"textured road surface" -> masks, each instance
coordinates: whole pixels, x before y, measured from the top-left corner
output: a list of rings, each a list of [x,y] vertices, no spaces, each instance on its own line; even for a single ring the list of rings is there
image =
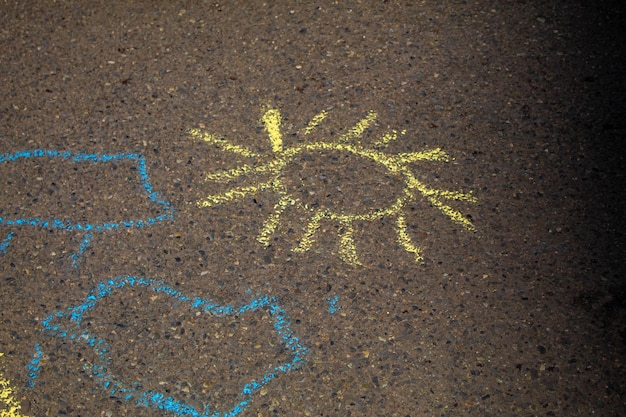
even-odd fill
[[[0,2],[0,307],[0,416],[614,416],[623,415],[626,405],[623,157],[625,85],[623,75],[624,11],[610,2],[544,1],[408,1],[12,2]]]

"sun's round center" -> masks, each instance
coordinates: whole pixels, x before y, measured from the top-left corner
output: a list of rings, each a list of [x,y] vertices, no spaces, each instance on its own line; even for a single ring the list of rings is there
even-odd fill
[[[306,150],[295,155],[281,172],[281,182],[286,188],[289,194],[299,199],[303,204],[312,209],[327,209],[337,214],[354,215],[361,215],[387,209],[395,203],[401,196],[405,185],[402,180],[383,165],[367,157],[349,151],[348,150]]]

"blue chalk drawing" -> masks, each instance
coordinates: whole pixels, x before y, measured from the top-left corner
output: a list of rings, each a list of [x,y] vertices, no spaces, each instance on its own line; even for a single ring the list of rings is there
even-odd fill
[[[0,254],[6,254],[11,241],[14,235],[14,232],[9,232],[7,236],[0,242]]]
[[[147,194],[148,199],[162,209],[164,213],[160,215],[143,219],[132,219],[116,222],[88,223],[75,222],[71,220],[57,218],[43,219],[38,217],[24,218],[8,218],[0,216],[0,225],[12,226],[16,227],[29,226],[58,229],[73,232],[85,232],[78,253],[71,256],[74,268],[89,245],[94,233],[98,233],[125,228],[141,228],[153,225],[160,222],[174,218],[174,210],[168,201],[163,200],[161,196],[153,190],[147,171],[145,159],[141,154],[131,153],[101,154],[50,150],[27,150],[12,153],[0,154],[0,163],[8,163],[22,159],[45,158],[51,159],[56,158],[73,162],[110,163],[124,161],[129,161],[134,163],[139,174],[141,186]],[[0,246],[5,252],[8,245],[9,236]]]
[[[77,269],[78,261],[79,263],[80,259],[86,250],[89,246],[90,243],[93,236],[91,233],[86,233],[88,234],[85,234],[81,243],[79,247],[79,249],[78,253],[75,253],[71,255],[72,262],[72,266]]]
[[[333,297],[327,298],[328,310],[330,314],[334,314],[341,310],[341,306],[338,305],[339,298],[340,297],[336,295]]]
[[[38,376],[40,372],[43,356],[43,351],[40,344],[38,342],[35,346],[35,352],[31,361],[27,368],[29,372],[28,375],[29,379],[26,384],[30,388],[34,387],[34,381]]]
[[[85,343],[95,351],[98,360],[91,367],[90,372],[109,395],[133,402],[137,405],[171,413],[177,416],[202,417],[234,417],[250,406],[253,396],[264,386],[282,374],[287,374],[304,364],[308,350],[291,331],[287,316],[275,297],[266,296],[254,298],[250,303],[237,307],[216,304],[207,299],[196,297],[189,297],[157,280],[142,277],[128,276],[121,276],[96,285],[83,302],[64,311],[58,311],[46,317],[42,322],[45,333],[58,337]],[[82,325],[83,316],[94,308],[101,300],[113,293],[131,287],[144,287],[170,297],[175,306],[185,305],[191,309],[222,317],[249,313],[265,309],[273,319],[273,326],[278,335],[278,339],[291,358],[289,362],[276,366],[257,379],[251,381],[242,387],[237,399],[227,412],[213,411],[210,404],[204,404],[204,410],[198,410],[192,406],[162,393],[142,389],[138,382],[128,385],[107,370],[111,363],[111,359],[107,342],[92,335]],[[28,386],[33,387],[40,373],[43,354],[41,346],[37,343],[33,358],[28,366],[29,378]],[[64,327],[55,323],[64,319],[70,322],[70,326]]]

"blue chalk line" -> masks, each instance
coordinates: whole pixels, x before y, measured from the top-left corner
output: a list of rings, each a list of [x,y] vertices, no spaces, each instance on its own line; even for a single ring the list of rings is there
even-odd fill
[[[26,384],[30,388],[34,387],[34,379],[37,378],[41,370],[42,360],[43,356],[43,352],[40,344],[38,343],[34,347],[35,352],[31,361],[27,368],[29,372],[28,375],[29,379]]]
[[[73,232],[71,231],[85,232],[81,245],[77,254],[72,255],[72,264],[75,269],[78,261],[89,245],[94,233],[98,233],[125,228],[141,228],[153,225],[158,222],[174,219],[174,210],[168,201],[163,200],[161,196],[153,190],[147,171],[145,159],[142,155],[134,153],[101,154],[50,150],[27,150],[13,153],[0,154],[0,163],[7,162],[13,162],[21,159],[44,158],[58,158],[75,162],[107,163],[111,162],[130,161],[134,163],[140,178],[140,182],[150,201],[160,207],[165,213],[157,216],[136,220],[129,220],[116,222],[86,223],[74,222],[67,219],[43,219],[38,217],[10,219],[5,217],[0,217],[0,225],[13,226],[32,226],[44,228],[53,228]],[[0,253],[9,245],[6,238],[0,247]]]
[[[288,373],[304,364],[308,349],[300,343],[299,339],[292,334],[287,316],[275,297],[266,296],[255,298],[249,303],[236,308],[229,305],[219,305],[201,297],[189,297],[162,282],[148,278],[129,276],[121,276],[96,285],[87,296],[84,302],[64,311],[58,311],[46,317],[42,322],[45,332],[57,337],[66,338],[85,343],[96,351],[98,362],[92,365],[91,372],[108,394],[133,402],[137,405],[161,410],[178,416],[201,417],[234,417],[238,415],[250,405],[253,395],[264,386],[282,374]],[[267,310],[273,319],[273,326],[286,350],[290,352],[292,358],[289,362],[276,366],[261,377],[246,384],[242,388],[238,398],[229,411],[222,412],[212,411],[210,404],[205,404],[202,412],[190,405],[159,392],[143,390],[137,382],[129,386],[108,372],[111,361],[106,341],[93,336],[86,330],[81,328],[84,315],[95,307],[99,301],[113,293],[128,287],[146,287],[157,293],[165,294],[173,300],[175,305],[187,304],[189,308],[221,317],[233,315],[240,315],[260,310]],[[28,386],[33,387],[40,373],[42,353],[41,346],[37,343],[32,361],[27,367],[29,371],[29,379]],[[69,319],[70,325],[66,328],[54,322],[61,319]]]
[[[88,247],[93,237],[93,235],[89,233],[87,233],[83,238],[79,247],[79,249],[78,253],[75,253],[70,256],[72,260],[72,265],[75,270],[78,266],[78,262],[80,261],[80,258],[84,253]]]
[[[14,235],[14,232],[9,232],[7,236],[0,243],[0,254],[6,254],[11,241]]]
[[[0,162],[13,162],[20,159],[39,158],[45,157],[66,159],[75,162],[84,162],[101,163],[116,162],[127,160],[135,163],[141,180],[141,184],[147,194],[150,201],[160,206],[167,211],[174,211],[169,202],[163,200],[158,193],[153,190],[147,171],[145,159],[142,155],[133,153],[102,154],[74,153],[67,151],[62,152],[51,150],[34,150],[30,151],[20,151],[10,154],[0,154]],[[143,220],[133,220],[117,222],[104,222],[100,224],[82,223],[75,223],[66,219],[42,219],[38,217],[31,218],[9,219],[0,216],[0,223],[9,226],[37,226],[45,228],[50,227],[70,231],[99,232],[118,229],[122,227],[135,227],[140,228],[173,218],[173,214],[168,213]]]

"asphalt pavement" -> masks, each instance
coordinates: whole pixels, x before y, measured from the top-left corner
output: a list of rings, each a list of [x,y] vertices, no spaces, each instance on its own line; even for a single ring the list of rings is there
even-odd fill
[[[626,408],[626,284],[624,280],[624,101],[624,8],[610,1],[216,1],[154,2],[132,1],[2,1],[0,13],[0,416],[170,416],[175,417],[328,416],[621,416]]]

